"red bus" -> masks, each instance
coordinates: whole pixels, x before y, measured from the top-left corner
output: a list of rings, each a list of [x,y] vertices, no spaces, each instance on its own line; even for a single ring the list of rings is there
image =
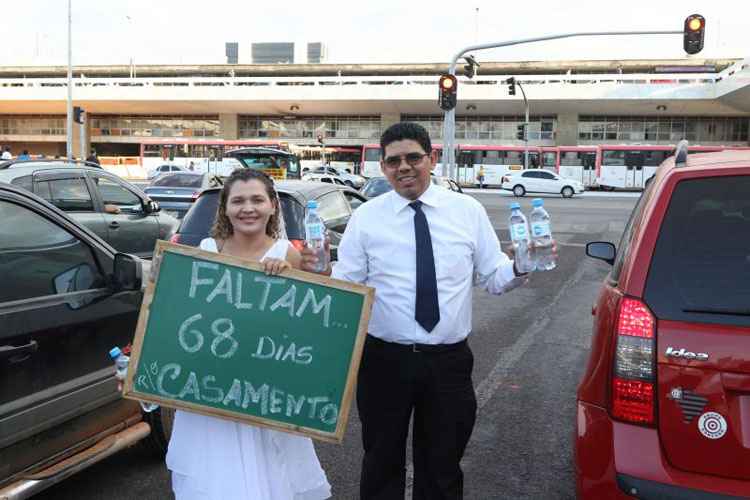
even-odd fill
[[[361,160],[361,165],[359,174],[367,178],[381,176],[383,175],[380,167],[381,153],[380,144],[367,144],[362,147]],[[442,164],[442,144],[432,144],[433,150],[438,150],[438,162],[435,171],[436,175],[441,172]]]

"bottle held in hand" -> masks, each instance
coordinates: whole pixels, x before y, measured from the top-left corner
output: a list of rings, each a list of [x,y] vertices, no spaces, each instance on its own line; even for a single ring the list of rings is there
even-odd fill
[[[509,228],[512,244],[514,249],[516,269],[521,273],[527,273],[535,270],[535,265],[530,250],[530,239],[527,221],[520,208],[519,203],[513,203],[510,205],[511,211],[509,222]]]
[[[320,273],[326,270],[328,266],[328,256],[325,247],[325,226],[317,211],[318,205],[316,200],[309,200],[307,206],[307,214],[305,221],[306,243],[315,253],[318,261],[313,271]]]
[[[543,271],[555,269],[556,265],[556,257],[553,252],[554,241],[551,234],[550,217],[544,207],[544,203],[541,198],[537,198],[532,201],[533,209],[529,218],[531,233],[531,238],[534,245],[534,256],[536,263],[536,270]]]

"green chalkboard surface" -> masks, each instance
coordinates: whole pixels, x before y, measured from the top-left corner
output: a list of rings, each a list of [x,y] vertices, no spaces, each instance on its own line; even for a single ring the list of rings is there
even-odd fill
[[[129,372],[124,387],[124,397],[155,402],[161,405],[260,425],[334,442],[342,442],[374,294],[372,288],[294,270],[275,277],[266,275],[259,264],[233,257],[160,241],[154,256],[161,259],[157,278],[146,290],[134,341]]]

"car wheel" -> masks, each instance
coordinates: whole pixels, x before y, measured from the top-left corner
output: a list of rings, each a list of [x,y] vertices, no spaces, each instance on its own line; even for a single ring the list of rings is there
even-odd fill
[[[160,407],[152,412],[144,413],[144,421],[148,423],[151,428],[151,432],[147,438],[143,440],[144,444],[151,453],[157,456],[161,457],[165,456],[167,451],[172,432],[175,413],[175,410],[171,408]]]
[[[515,185],[513,189],[513,194],[517,197],[522,197],[524,196],[526,192],[525,188],[521,185]]]
[[[566,186],[562,188],[561,193],[562,197],[565,198],[571,198],[574,194],[574,189],[568,186]]]

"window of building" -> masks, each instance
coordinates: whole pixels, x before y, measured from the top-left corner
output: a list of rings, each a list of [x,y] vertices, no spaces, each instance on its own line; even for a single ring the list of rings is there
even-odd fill
[[[700,143],[712,142],[727,143],[747,142],[750,136],[748,132],[750,120],[746,117],[642,117],[579,116],[578,135],[579,141],[601,142],[606,141],[624,143],[641,142],[654,143],[661,142],[673,144],[683,139]]]
[[[65,116],[50,115],[3,115],[0,119],[0,135],[8,136],[11,135],[31,135],[54,136],[66,136],[66,120]]]
[[[525,122],[525,116],[456,116],[455,129],[455,138],[461,140],[494,141],[500,142],[517,141],[517,127]],[[556,127],[556,116],[531,116],[529,126],[529,140],[532,141],[553,143]],[[433,140],[442,139],[443,135],[443,115],[403,115],[402,120],[416,122],[425,128]]]
[[[91,118],[91,137],[114,136],[141,137],[221,137],[220,123],[217,115],[197,116],[161,116],[135,115],[131,116],[121,115],[98,115]]]
[[[310,139],[317,141],[318,136],[328,139],[379,139],[381,131],[379,116],[312,116],[287,118],[279,116],[260,116],[240,115],[238,119],[239,137],[243,139],[263,138],[296,139]]]

